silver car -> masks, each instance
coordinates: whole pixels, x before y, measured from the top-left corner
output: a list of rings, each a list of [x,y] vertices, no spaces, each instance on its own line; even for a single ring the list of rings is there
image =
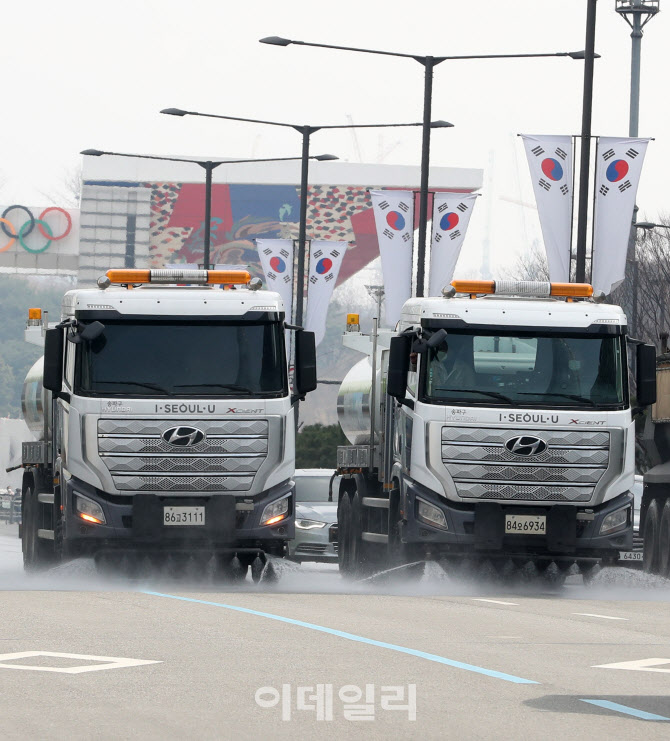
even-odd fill
[[[298,562],[311,561],[337,563],[337,495],[334,502],[329,500],[329,492],[333,471],[329,469],[297,469],[294,477],[296,484],[296,506],[295,539],[289,543],[289,558]]]

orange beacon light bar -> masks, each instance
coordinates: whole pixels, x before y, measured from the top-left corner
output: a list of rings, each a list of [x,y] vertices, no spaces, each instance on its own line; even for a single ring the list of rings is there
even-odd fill
[[[248,284],[251,279],[250,272],[242,270],[207,270],[177,269],[172,268],[168,269],[114,269],[107,271],[106,276],[112,284],[143,284],[147,283],[160,284],[199,284],[203,285],[228,284]]]
[[[463,293],[472,295],[481,294],[507,295],[541,297],[555,296],[559,297],[588,298],[593,296],[593,288],[590,284],[578,283],[554,283],[539,281],[526,281],[504,280],[499,281],[483,280],[454,280],[451,284],[457,293]]]

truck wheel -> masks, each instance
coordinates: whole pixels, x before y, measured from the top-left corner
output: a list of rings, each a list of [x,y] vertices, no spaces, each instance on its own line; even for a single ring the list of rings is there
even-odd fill
[[[22,531],[22,548],[24,571],[37,571],[48,567],[54,559],[53,544],[48,541],[40,540],[38,536],[39,521],[38,516],[38,504],[36,495],[30,487],[24,490],[24,503],[22,517],[23,522]]]
[[[351,533],[351,500],[346,490],[341,497],[338,506],[338,563],[340,572],[346,576],[352,575]]]
[[[666,578],[670,577],[670,498],[666,500],[661,515],[659,528],[658,549],[658,559],[659,573]]]
[[[358,490],[353,497],[351,507],[351,538],[353,546],[351,550],[353,559],[352,570],[358,577],[364,578],[381,569],[382,549],[379,545],[363,541],[362,537],[364,516],[363,511],[362,498]]]
[[[659,569],[659,550],[658,546],[660,522],[660,516],[658,502],[654,497],[650,503],[646,513],[643,537],[644,548],[643,553],[643,570],[648,573],[657,574]]]

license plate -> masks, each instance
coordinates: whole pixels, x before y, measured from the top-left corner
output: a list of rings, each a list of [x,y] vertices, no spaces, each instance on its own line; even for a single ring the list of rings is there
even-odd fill
[[[542,515],[517,515],[511,514],[505,516],[505,534],[531,534],[546,535],[546,516]]]
[[[619,552],[619,561],[643,561],[643,553],[639,551],[633,551],[631,552]]]
[[[164,518],[163,523],[167,526],[205,526],[205,506],[200,506],[182,507],[164,506]]]

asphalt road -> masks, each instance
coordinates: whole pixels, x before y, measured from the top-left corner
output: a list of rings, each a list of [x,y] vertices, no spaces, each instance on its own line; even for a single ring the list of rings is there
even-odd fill
[[[346,584],[333,567],[280,565],[281,577],[277,585],[217,587],[203,572],[175,578],[166,575],[134,582],[101,578],[88,560],[66,564],[43,576],[28,578],[21,572],[19,543],[10,529],[0,526],[0,726],[2,739],[173,739],[342,738],[503,739],[514,738],[667,739],[670,735],[670,584],[630,570],[604,570],[588,588],[576,576],[562,589],[550,590],[536,582],[507,587],[467,577],[448,578],[439,566],[430,564],[424,576],[386,584]]]

